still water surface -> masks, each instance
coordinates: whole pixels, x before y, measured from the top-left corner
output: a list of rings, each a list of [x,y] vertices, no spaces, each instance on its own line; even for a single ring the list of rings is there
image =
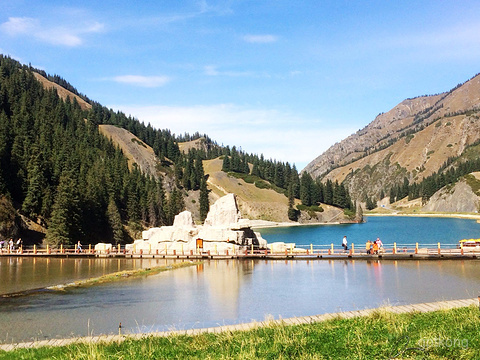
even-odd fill
[[[183,268],[140,279],[127,279],[123,281],[86,288],[80,288],[58,293],[43,293],[22,297],[0,299],[0,342],[22,341],[78,335],[117,333],[120,321],[125,332],[138,332],[212,326],[262,320],[270,316],[275,318],[310,315],[347,310],[371,308],[389,303],[394,305],[442,300],[477,297],[480,287],[480,261],[473,260],[465,261],[357,261],[353,260],[281,261],[208,261],[201,265]],[[72,264],[62,266],[75,266],[76,259],[68,259]],[[154,260],[160,265],[165,265],[165,260]]]
[[[388,303],[393,305],[475,297],[480,294],[480,260],[459,261],[445,260],[368,261],[348,260],[282,261],[246,260],[242,261],[208,261],[201,265],[174,270],[143,278],[128,279],[118,282],[60,292],[39,292],[32,295],[12,298],[0,298],[0,342],[25,341],[35,339],[117,333],[120,321],[124,332],[143,332],[173,329],[185,329],[263,320],[268,317],[283,318],[376,307]],[[298,227],[262,230],[262,234],[269,242],[281,241],[311,244],[330,243],[347,235],[351,241],[380,236],[385,243],[396,241],[400,243],[456,242],[464,237],[479,237],[480,227],[475,221],[454,219],[372,218],[366,224],[339,226]],[[141,268],[170,264],[164,259],[38,259],[0,257],[0,294],[16,292],[93,277],[125,269]]]
[[[391,244],[395,242],[399,245],[413,244],[435,244],[439,242],[443,245],[450,244],[456,246],[459,240],[466,238],[480,238],[480,224],[473,220],[469,219],[414,217],[375,217],[366,217],[366,224],[353,224],[310,226],[286,227],[258,229],[268,242],[293,242],[299,245],[328,245],[332,243],[336,246],[340,246],[344,235],[346,235],[349,243],[364,244],[368,239],[373,240],[380,237],[384,244]]]

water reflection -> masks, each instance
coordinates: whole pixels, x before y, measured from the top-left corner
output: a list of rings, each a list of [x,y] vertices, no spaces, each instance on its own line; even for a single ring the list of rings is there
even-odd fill
[[[152,276],[68,291],[60,294],[44,293],[38,295],[0,300],[0,341],[16,341],[61,336],[116,333],[120,321],[125,331],[136,332],[211,326],[256,320],[261,321],[270,316],[277,318],[318,314],[329,312],[369,308],[388,303],[393,305],[473,297],[477,297],[480,286],[480,261],[379,261],[337,260],[315,261],[230,261],[213,261]],[[18,259],[2,259],[1,273],[2,289],[18,287],[8,283],[21,281],[36,287],[45,282],[40,273],[63,284],[69,278],[131,268],[166,264],[166,260],[148,259],[123,260],[93,259],[73,263],[67,259]]]

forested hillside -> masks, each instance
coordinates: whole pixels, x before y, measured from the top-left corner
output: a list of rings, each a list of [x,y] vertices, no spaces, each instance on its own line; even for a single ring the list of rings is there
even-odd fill
[[[129,172],[126,158],[109,140],[99,133],[97,124],[107,121],[121,123],[131,127],[136,124],[124,116],[106,111],[95,104],[92,111],[82,110],[76,101],[62,101],[54,89],[45,90],[35,78],[31,69],[1,55],[0,60],[0,194],[4,209],[18,208],[21,213],[47,228],[46,241],[52,244],[70,244],[77,241],[92,242],[109,240],[120,242],[130,239],[128,230],[133,232],[142,228],[142,224],[153,226],[171,222],[174,215],[183,208],[182,198],[174,193],[166,202],[162,181],[144,175],[136,168]],[[151,131],[144,136],[155,136],[154,142],[160,152],[179,152],[173,141],[163,133]],[[18,220],[15,225],[5,226],[1,230],[5,236],[19,228]]]
[[[60,76],[52,76],[4,56],[0,55],[0,238],[23,236],[26,230],[26,222],[45,233],[45,242],[54,245],[75,243],[79,240],[84,243],[109,242],[118,243],[130,241],[145,228],[172,224],[176,214],[185,209],[185,199],[189,198],[188,207],[196,206],[197,221],[203,221],[209,209],[209,191],[203,167],[203,161],[220,157],[223,161],[223,171],[231,177],[239,177],[261,189],[272,189],[289,199],[288,219],[297,221],[301,211],[322,212],[321,203],[347,208],[351,217],[355,208],[345,187],[337,182],[330,182],[325,185],[315,181],[306,173],[300,177],[294,165],[237,150],[235,146],[219,146],[206,135],[194,134],[175,135],[168,130],[156,129],[132,117],[105,107],[87,98]],[[133,134],[129,139],[153,151],[156,157],[149,162],[148,171],[128,162],[118,143],[109,137],[108,124],[124,129]],[[300,199],[304,207],[294,206],[294,198]],[[27,236],[25,242],[31,241],[31,237]]]

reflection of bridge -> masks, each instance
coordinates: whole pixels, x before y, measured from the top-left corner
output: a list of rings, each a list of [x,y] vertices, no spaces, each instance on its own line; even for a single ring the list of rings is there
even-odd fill
[[[359,250],[353,243],[348,250],[332,245],[305,245],[295,246],[291,244],[282,251],[260,250],[253,247],[246,247],[238,251],[233,247],[224,251],[204,251],[200,248],[188,251],[162,250],[157,249],[153,250],[128,250],[119,245],[108,250],[95,250],[90,246],[80,251],[77,247],[39,248],[35,246],[31,248],[22,247],[15,250],[8,250],[4,249],[0,251],[0,256],[27,256],[58,257],[100,257],[123,258],[154,258],[177,259],[255,259],[269,259],[273,260],[284,259],[301,260],[330,259],[389,259],[393,260],[408,259],[477,259],[480,255],[480,246],[471,247],[448,244],[434,246],[430,244],[387,244],[374,254],[368,254],[364,245]]]

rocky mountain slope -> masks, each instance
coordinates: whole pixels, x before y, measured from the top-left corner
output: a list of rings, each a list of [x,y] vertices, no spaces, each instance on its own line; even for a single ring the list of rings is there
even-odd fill
[[[320,176],[324,181],[328,179],[342,181],[346,180],[351,196],[360,200],[367,196],[378,196],[380,192],[400,183],[406,178],[411,182],[417,182],[437,171],[448,158],[460,156],[468,147],[480,139],[480,76],[476,76],[446,93],[430,96],[425,96],[405,100],[388,112],[380,115],[363,129],[334,145],[308,165],[304,170],[316,177]]]
[[[426,212],[464,212],[477,213],[480,209],[480,172],[476,172],[466,176],[453,185],[446,186],[435,193],[429,200],[422,210]]]

